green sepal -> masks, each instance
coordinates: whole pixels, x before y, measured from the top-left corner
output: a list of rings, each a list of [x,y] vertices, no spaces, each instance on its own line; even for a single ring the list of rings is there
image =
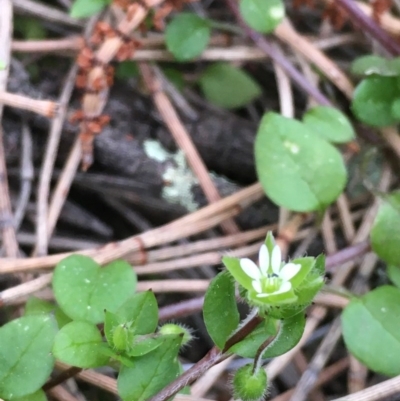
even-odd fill
[[[301,258],[297,258],[291,261],[291,263],[298,264],[302,267],[300,269],[299,271],[290,281],[294,289],[300,285],[311,271],[313,267],[315,262],[315,258],[311,257],[303,257]]]
[[[267,304],[271,305],[276,304],[289,304],[293,303],[297,301],[297,297],[294,292],[293,289],[289,291],[284,293],[273,294],[268,294],[264,297],[257,297],[258,293],[251,289],[248,293],[248,298],[250,302],[254,302],[256,304]]]
[[[238,283],[242,286],[247,290],[252,290],[253,288],[252,284],[252,280],[242,269],[240,265],[240,259],[226,256],[222,258],[222,262],[230,273]]]

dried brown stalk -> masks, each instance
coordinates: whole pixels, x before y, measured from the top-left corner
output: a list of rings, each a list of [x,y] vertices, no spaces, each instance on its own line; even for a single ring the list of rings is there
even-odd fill
[[[0,91],[0,104],[7,106],[18,108],[36,113],[45,117],[52,118],[56,116],[58,109],[58,104],[52,101],[40,100],[32,99],[22,95],[10,93],[4,91]]]

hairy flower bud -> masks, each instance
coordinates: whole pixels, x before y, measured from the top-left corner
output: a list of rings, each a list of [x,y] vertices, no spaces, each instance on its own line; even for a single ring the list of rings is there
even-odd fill
[[[185,327],[182,325],[175,324],[171,323],[167,323],[160,327],[159,332],[159,333],[164,335],[173,334],[183,334],[181,345],[185,345],[193,338],[190,329]]]
[[[257,401],[262,399],[265,395],[267,391],[268,387],[267,375],[264,369],[259,369],[253,373],[253,365],[245,365],[236,371],[233,381],[233,390],[235,399],[240,399],[244,401]]]

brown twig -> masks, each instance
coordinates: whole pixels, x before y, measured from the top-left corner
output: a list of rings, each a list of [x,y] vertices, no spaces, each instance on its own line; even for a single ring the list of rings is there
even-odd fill
[[[59,373],[56,377],[55,377],[51,379],[41,387],[43,391],[47,391],[73,377],[83,370],[82,369],[82,368],[75,367],[71,367]]]
[[[8,257],[18,257],[18,244],[14,225],[14,221],[12,213],[7,177],[7,172],[3,136],[3,129],[1,125],[3,106],[1,100],[1,94],[6,88],[9,69],[12,32],[12,5],[11,0],[0,0],[0,7],[1,11],[0,18],[0,60],[6,65],[2,71],[0,68],[0,230],[2,233],[5,252]]]
[[[74,88],[74,82],[78,69],[77,65],[74,63],[70,70],[60,96],[59,100],[60,108],[57,117],[53,120],[51,125],[39,181],[37,203],[37,221],[36,230],[37,236],[36,245],[32,255],[43,255],[47,254],[48,242],[48,226],[47,222],[48,214],[48,201],[50,190],[50,185],[54,164],[56,157],[62,129],[67,112],[70,97]]]
[[[18,13],[20,11],[26,14],[28,14],[45,20],[54,22],[59,24],[66,25],[79,28],[83,25],[82,21],[72,18],[66,13],[44,4],[35,1],[29,0],[13,0],[13,5]]]
[[[0,104],[21,109],[31,111],[37,114],[42,115],[49,118],[53,118],[57,114],[58,108],[58,104],[52,101],[40,100],[32,99],[22,95],[16,94],[11,93],[0,90]]]
[[[133,236],[121,241],[108,244],[99,249],[90,249],[78,251],[81,254],[86,254],[93,257],[100,263],[107,263],[117,258],[121,258],[128,254],[139,253],[143,253],[148,248],[161,244],[167,243],[208,229],[217,225],[225,219],[236,215],[245,207],[264,196],[260,185],[257,183],[236,193],[177,220],[142,234]],[[51,268],[65,257],[74,252],[69,252],[55,255],[20,260],[10,259],[0,259],[0,274],[13,271],[24,271]]]

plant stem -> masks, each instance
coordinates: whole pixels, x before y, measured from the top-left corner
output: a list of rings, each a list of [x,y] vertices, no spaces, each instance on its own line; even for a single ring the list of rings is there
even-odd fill
[[[344,9],[347,13],[351,19],[351,21],[358,25],[361,29],[367,32],[376,40],[391,54],[396,56],[400,54],[400,45],[370,17],[365,14],[357,5],[353,0],[336,0],[336,4]]]
[[[174,381],[160,391],[160,392],[146,401],[164,401],[174,395],[184,387],[198,378],[210,368],[228,357],[229,355],[226,351],[235,344],[243,339],[254,330],[263,319],[258,316],[256,316],[250,320],[233,335],[227,342],[222,352],[218,348],[214,347],[198,362]]]
[[[63,371],[58,375],[43,385],[42,388],[43,391],[46,391],[64,382],[77,374],[82,371],[82,368],[75,367],[71,367],[68,369]]]
[[[174,395],[184,387],[194,381],[204,373],[210,368],[216,364],[222,361],[225,357],[221,351],[217,348],[213,347],[203,358],[180,376],[174,381],[164,388],[157,394],[147,400],[148,401],[164,401]]]

